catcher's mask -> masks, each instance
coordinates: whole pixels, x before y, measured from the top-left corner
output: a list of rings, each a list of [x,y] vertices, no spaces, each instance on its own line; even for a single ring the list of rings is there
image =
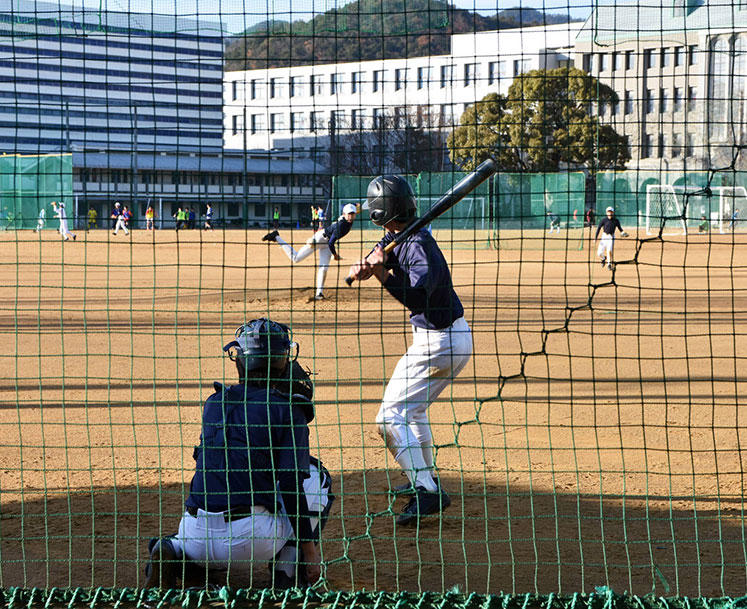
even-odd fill
[[[299,348],[298,344],[290,340],[289,329],[285,324],[272,321],[266,318],[259,318],[246,323],[236,329],[234,340],[225,345],[223,349],[232,361],[239,361],[246,372],[258,370],[268,370],[278,373],[282,372],[290,362],[297,358]]]

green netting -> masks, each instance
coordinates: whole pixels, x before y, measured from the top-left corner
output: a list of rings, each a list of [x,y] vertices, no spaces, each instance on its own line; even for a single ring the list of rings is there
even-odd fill
[[[52,222],[46,222],[47,217],[51,220],[55,214],[50,201],[63,202],[71,210],[75,202],[73,195],[72,154],[6,155],[0,156],[0,230],[14,230],[38,227],[40,210],[44,210],[44,228],[52,226]],[[68,210],[68,216],[74,215]]]

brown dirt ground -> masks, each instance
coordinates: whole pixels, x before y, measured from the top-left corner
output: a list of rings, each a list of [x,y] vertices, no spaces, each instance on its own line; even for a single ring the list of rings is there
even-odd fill
[[[191,473],[191,452],[199,434],[200,404],[212,391],[213,380],[233,380],[220,348],[242,320],[265,314],[289,322],[317,381],[317,417],[312,429],[313,448],[333,474],[338,498],[322,544],[331,589],[442,590],[455,586],[474,592],[575,592],[606,584],[620,592],[701,595],[742,594],[747,586],[742,441],[746,422],[745,235],[669,236],[663,241],[618,241],[616,274],[601,269],[590,249],[564,251],[563,240],[543,241],[543,233],[525,234],[522,249],[464,249],[465,232],[457,249],[444,248],[475,339],[474,358],[446,395],[430,408],[439,466],[453,501],[450,510],[417,530],[394,528],[393,521],[404,502],[386,490],[402,481],[372,424],[386,380],[409,341],[405,310],[371,282],[351,289],[341,285],[347,266],[367,244],[368,235],[344,242],[345,262],[331,269],[327,301],[308,303],[315,269],[310,261],[292,268],[278,247],[261,244],[259,231],[195,232],[133,232],[130,239],[101,230],[64,245],[54,232],[0,234],[0,379],[0,499],[0,586],[141,586],[147,538],[175,530]],[[266,585],[264,569],[231,574],[234,585]],[[309,236],[301,230],[292,236],[297,243]]]

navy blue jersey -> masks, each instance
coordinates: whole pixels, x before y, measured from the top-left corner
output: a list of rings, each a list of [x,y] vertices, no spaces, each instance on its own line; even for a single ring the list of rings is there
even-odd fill
[[[426,329],[443,329],[449,327],[464,314],[463,306],[454,290],[448,266],[438,245],[428,230],[424,228],[410,237],[388,254],[386,267],[392,271],[384,286],[390,294],[410,310],[410,319],[413,326]],[[388,232],[379,244],[384,247],[394,239],[395,235]]]
[[[212,219],[213,213],[212,207],[208,207],[206,213],[206,217],[208,220]]]
[[[324,229],[325,236],[329,239],[328,246],[333,255],[337,255],[334,243],[349,233],[352,227],[352,223],[347,221],[342,215],[338,220],[338,221],[329,226]]]
[[[617,217],[607,218],[601,220],[598,226],[596,233],[595,238],[599,236],[600,231],[603,230],[605,234],[614,235],[616,229],[618,229],[622,232],[622,228],[618,218]]]
[[[274,513],[278,511],[278,492],[282,495],[283,502],[297,536],[301,541],[311,539],[311,529],[308,518],[308,508],[303,491],[303,481],[309,474],[309,434],[307,420],[301,408],[291,402],[291,398],[274,390],[256,386],[238,384],[209,396],[204,405],[200,441],[194,452],[196,467],[186,505],[212,512],[219,512],[254,506],[263,506]]]
[[[112,215],[111,213],[112,218],[115,218],[121,215],[122,212],[121,212],[120,208],[115,206],[112,211]]]

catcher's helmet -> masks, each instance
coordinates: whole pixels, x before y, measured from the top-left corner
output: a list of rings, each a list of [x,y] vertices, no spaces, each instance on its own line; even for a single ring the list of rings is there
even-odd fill
[[[283,371],[291,358],[291,353],[295,348],[297,356],[298,345],[290,340],[289,329],[286,325],[263,318],[259,318],[246,323],[239,327],[235,333],[235,339],[224,346],[223,349],[233,361],[239,360],[243,365],[245,371],[249,371],[267,369],[269,360],[269,368],[275,371]]]
[[[395,175],[385,175],[374,178],[370,183],[367,190],[367,200],[366,205],[369,211],[371,221],[378,226],[383,226],[393,220],[404,222],[408,222],[414,218],[417,210],[414,192],[408,182],[403,177]]]

